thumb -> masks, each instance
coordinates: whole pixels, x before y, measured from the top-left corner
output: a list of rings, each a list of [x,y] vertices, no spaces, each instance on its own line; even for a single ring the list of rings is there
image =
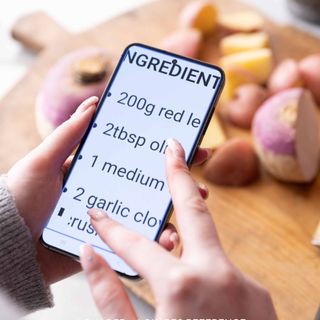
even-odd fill
[[[86,131],[95,111],[96,104],[100,98],[94,96],[83,101],[72,116],[53,131],[33,152],[33,156],[46,160],[42,162],[55,166],[57,170],[60,170],[65,161],[79,143]]]
[[[127,294],[120,280],[116,274],[101,256],[94,252],[93,248],[87,244],[81,247],[81,263],[88,281],[94,301],[95,301],[96,305],[104,319],[126,319],[133,320],[137,319],[135,312]]]

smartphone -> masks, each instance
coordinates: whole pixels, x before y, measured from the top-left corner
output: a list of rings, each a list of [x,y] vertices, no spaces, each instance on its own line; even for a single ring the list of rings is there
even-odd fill
[[[132,278],[138,277],[137,272],[131,268],[104,243],[100,239],[90,222],[87,212],[89,208],[98,208],[107,212],[109,217],[152,240],[157,241],[172,211],[171,199],[165,176],[165,151],[167,147],[166,141],[169,137],[177,139],[185,149],[187,163],[190,164],[207,128],[224,84],[224,75],[222,70],[215,66],[141,44],[131,44],[125,49],[115,70],[100,100],[95,114],[83,139],[78,148],[70,168],[66,176],[59,200],[42,235],[42,243],[48,248],[78,259],[80,244],[90,243],[99,254],[103,256],[111,267],[120,274]]]

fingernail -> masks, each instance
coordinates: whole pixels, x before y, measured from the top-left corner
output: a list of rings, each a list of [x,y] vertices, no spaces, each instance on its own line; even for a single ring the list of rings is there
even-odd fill
[[[181,159],[182,157],[184,160],[184,151],[182,147],[178,141],[172,138],[168,138],[166,142],[170,151],[171,151],[174,156]]]
[[[198,188],[201,189],[202,193],[202,196],[206,199],[208,197],[209,191],[207,186],[201,182],[198,182]]]
[[[174,247],[174,249],[178,247],[176,246],[178,246],[180,241],[178,233],[174,232],[170,235],[170,237],[169,238],[172,243],[173,243]]]
[[[83,101],[78,108],[77,107],[76,114],[77,114],[85,112],[88,108],[97,103],[99,99],[97,96],[92,96]]]
[[[94,259],[94,252],[92,247],[88,244],[82,244],[80,247],[80,256],[83,262],[84,269],[87,265],[87,263],[92,263]]]
[[[93,220],[98,221],[102,220],[103,218],[107,218],[107,214],[104,212],[98,209],[94,209],[96,208],[88,210],[88,214]]]
[[[207,153],[207,160],[210,159],[213,153],[213,150],[208,148],[206,149]]]

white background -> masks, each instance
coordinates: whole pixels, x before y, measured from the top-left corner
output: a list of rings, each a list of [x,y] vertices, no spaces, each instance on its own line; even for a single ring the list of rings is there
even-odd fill
[[[68,0],[70,1],[36,0],[10,0],[2,3],[0,13],[0,98],[13,86],[32,64],[35,58],[35,56],[25,50],[18,44],[10,38],[10,29],[15,20],[22,15],[33,11],[41,9],[45,11],[54,18],[69,31],[79,32],[107,19],[140,5],[152,1],[148,0],[100,0],[80,1]],[[44,319],[48,320],[53,319],[65,320],[78,319],[100,319],[90,295],[88,288],[82,273],[52,286],[54,296],[56,305],[53,309],[41,311],[25,318],[31,320]],[[291,24],[304,29],[320,36],[320,27],[309,24],[291,16],[287,11],[285,0],[271,0],[267,1],[251,0],[245,0],[260,9],[268,16],[279,23]],[[135,306],[139,312],[140,318],[150,318],[154,315],[152,309],[136,298],[132,296]]]

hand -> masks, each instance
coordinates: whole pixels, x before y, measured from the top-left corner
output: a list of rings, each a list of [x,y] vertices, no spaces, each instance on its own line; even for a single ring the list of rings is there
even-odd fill
[[[269,293],[257,283],[243,274],[233,265],[225,254],[218,238],[214,223],[203,200],[196,184],[191,177],[184,160],[184,152],[180,144],[171,139],[166,156],[167,178],[173,201],[178,226],[183,244],[183,251],[180,258],[175,257],[166,251],[157,244],[134,232],[126,229],[99,210],[93,209],[88,212],[91,218],[91,222],[100,236],[107,244],[148,282],[153,292],[156,303],[156,319],[215,318],[228,318],[260,319],[277,319]],[[82,246],[81,262],[87,276],[95,302],[104,318],[114,318],[137,319],[136,314],[121,283],[116,274],[108,265],[103,258],[93,251],[89,245]]]
[[[37,147],[26,156],[14,165],[8,172],[8,187],[15,200],[19,212],[24,219],[26,224],[29,228],[37,247],[38,259],[43,272],[46,279],[49,284],[55,282],[76,272],[81,269],[80,264],[67,257],[44,248],[38,241],[41,234],[55,206],[60,195],[63,182],[63,178],[68,169],[72,159],[70,155],[79,143],[85,132],[96,109],[97,97],[91,97],[82,103],[72,117],[61,125]],[[169,224],[163,233],[160,239],[161,245],[168,250],[172,250],[179,240],[177,233],[174,227]],[[208,149],[200,149],[195,158],[195,163],[200,163],[206,160],[209,155]],[[206,195],[206,189],[202,187],[201,191],[204,196]]]

